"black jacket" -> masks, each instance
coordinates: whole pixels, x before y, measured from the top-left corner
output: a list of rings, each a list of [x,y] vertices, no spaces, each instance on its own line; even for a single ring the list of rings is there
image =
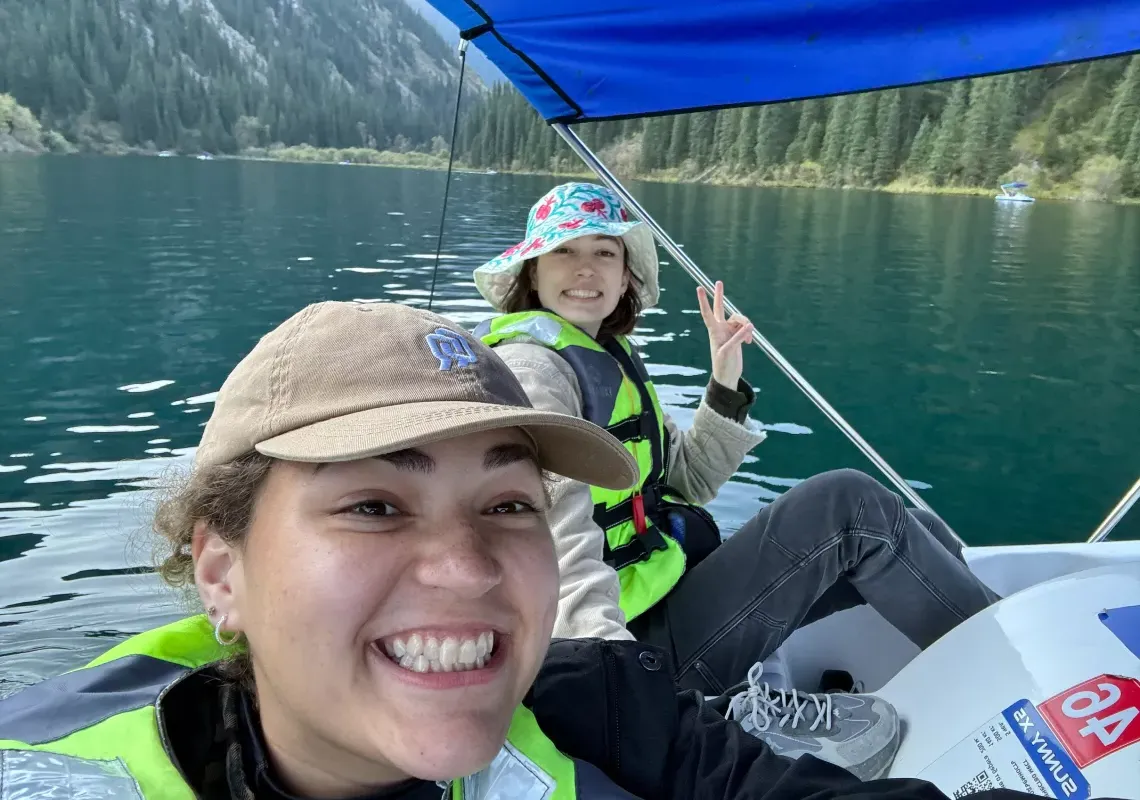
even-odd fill
[[[594,765],[635,798],[653,800],[947,800],[945,795],[930,783],[915,779],[888,779],[863,783],[844,769],[806,755],[794,761],[775,755],[765,744],[711,708],[699,693],[675,689],[671,664],[662,650],[634,641],[555,640],[532,690],[523,701],[534,713],[542,730],[563,753]],[[234,790],[232,768],[227,769],[225,754],[233,740],[233,708],[222,713],[217,680],[186,680],[165,698],[163,714],[173,753],[191,784],[205,798],[288,797],[267,789],[274,784],[266,759],[247,751],[261,751],[259,743],[247,748],[242,790]],[[413,783],[373,797],[438,798],[441,790],[432,783]],[[1034,796],[1008,790],[995,790],[968,796],[973,800],[1028,800]],[[185,724],[197,714],[199,723]]]

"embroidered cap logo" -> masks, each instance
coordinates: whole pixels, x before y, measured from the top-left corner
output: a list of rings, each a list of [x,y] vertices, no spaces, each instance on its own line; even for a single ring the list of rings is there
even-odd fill
[[[455,332],[442,328],[438,328],[432,333],[427,335],[425,339],[432,353],[440,361],[440,371],[449,371],[456,366],[461,368],[473,365],[477,360],[466,339]]]

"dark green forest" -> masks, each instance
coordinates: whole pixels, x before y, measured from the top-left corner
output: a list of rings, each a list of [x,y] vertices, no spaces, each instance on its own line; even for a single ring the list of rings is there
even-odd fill
[[[274,143],[404,150],[428,145],[454,106],[455,54],[430,25],[400,0],[38,0],[0,0],[0,90],[34,113],[44,129],[55,130],[85,150],[113,149],[116,145],[227,153]]]
[[[621,175],[732,182],[869,187],[994,187],[1002,179],[1031,181],[1034,188],[1103,199],[1140,195],[1140,55],[996,76],[823,99],[648,119],[593,123],[581,126],[582,136]],[[501,86],[469,111],[458,150],[473,167],[542,171],[573,166],[577,160],[513,88]]]

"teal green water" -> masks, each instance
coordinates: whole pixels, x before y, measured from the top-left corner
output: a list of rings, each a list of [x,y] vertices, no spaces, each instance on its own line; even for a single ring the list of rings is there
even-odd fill
[[[261,334],[308,302],[324,299],[384,299],[426,304],[443,187],[443,174],[383,169],[179,159],[76,158],[0,161],[0,449],[0,688],[73,666],[118,638],[178,613],[149,573],[145,519],[152,488],[170,467],[185,467],[225,374]],[[738,189],[644,184],[633,187],[646,205],[787,357],[971,544],[1083,540],[1140,471],[1140,208],[1052,203],[1010,208],[984,198],[917,197],[816,190]],[[729,530],[799,479],[836,466],[874,469],[755,348],[748,350],[745,374],[759,390],[753,415],[772,431],[712,508]],[[470,281],[470,269],[518,240],[527,208],[553,182],[548,178],[461,174],[454,181],[435,308],[470,327],[489,313]],[[639,334],[664,401],[685,426],[708,378],[708,351],[691,280],[673,264],[664,265],[662,308],[646,316]],[[1140,536],[1139,513],[1121,527],[1120,536]]]

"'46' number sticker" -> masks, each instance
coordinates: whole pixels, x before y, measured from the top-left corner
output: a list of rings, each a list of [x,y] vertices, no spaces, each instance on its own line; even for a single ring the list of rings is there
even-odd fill
[[[1140,681],[1127,677],[1103,675],[1079,684],[1046,700],[1037,709],[1069,751],[1078,767],[1082,768],[1118,750],[1140,741]]]

